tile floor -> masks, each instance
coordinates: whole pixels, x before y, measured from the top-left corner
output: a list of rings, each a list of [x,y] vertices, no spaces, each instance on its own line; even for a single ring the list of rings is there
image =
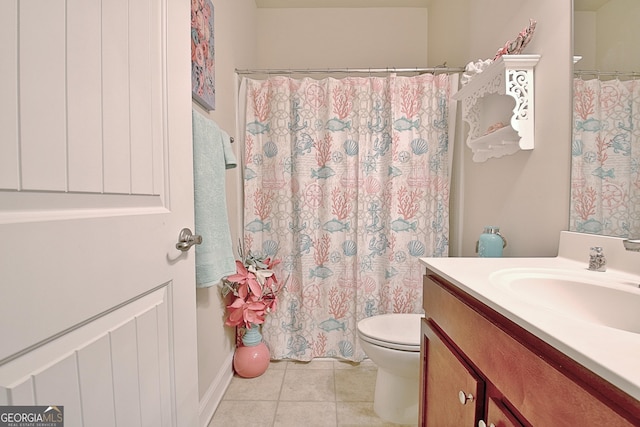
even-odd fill
[[[373,411],[373,401],[376,376],[376,366],[369,360],[356,364],[334,360],[322,359],[309,362],[273,361],[265,373],[257,378],[245,379],[234,376],[208,427],[258,426],[281,427],[323,427],[327,426],[356,427],[397,426],[380,419]]]

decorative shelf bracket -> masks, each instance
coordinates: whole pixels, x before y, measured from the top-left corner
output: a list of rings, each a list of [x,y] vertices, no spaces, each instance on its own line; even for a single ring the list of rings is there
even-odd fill
[[[472,149],[474,162],[483,162],[490,158],[513,154],[520,150],[532,150],[534,146],[534,129],[535,125],[534,106],[534,69],[541,55],[503,55],[481,72],[475,76],[452,97],[462,101],[462,119],[470,125],[466,144]],[[505,103],[489,95],[508,96],[516,100],[514,109],[504,108]]]

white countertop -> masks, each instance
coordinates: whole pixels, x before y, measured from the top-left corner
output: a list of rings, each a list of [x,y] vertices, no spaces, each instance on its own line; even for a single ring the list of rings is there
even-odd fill
[[[531,268],[573,270],[582,275],[587,271],[589,247],[597,245],[604,247],[609,267],[606,272],[587,272],[605,278],[621,278],[640,284],[640,253],[630,253],[622,247],[621,239],[562,232],[558,257],[516,258],[453,258],[420,258],[428,269],[438,274],[467,293],[538,337],[630,395],[640,401],[640,334],[617,329],[570,317],[519,298],[489,280],[491,274],[500,270],[514,268]],[[640,289],[630,286],[633,292],[640,293]]]

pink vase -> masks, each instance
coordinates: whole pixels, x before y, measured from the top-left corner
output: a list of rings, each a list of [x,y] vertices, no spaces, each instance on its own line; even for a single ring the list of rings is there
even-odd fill
[[[233,360],[233,366],[237,375],[244,378],[253,378],[261,375],[265,372],[269,365],[270,359],[270,353],[268,347],[262,342],[254,346],[245,346],[243,345],[236,348]]]
[[[265,372],[269,365],[270,359],[270,353],[268,348],[262,341],[262,337],[259,329],[259,325],[252,325],[252,327],[246,331],[242,339],[243,345],[237,347],[233,359],[233,366],[237,375],[244,378],[253,378],[261,375]]]

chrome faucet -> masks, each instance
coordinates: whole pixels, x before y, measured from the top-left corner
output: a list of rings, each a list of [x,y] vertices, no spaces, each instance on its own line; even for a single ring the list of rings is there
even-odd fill
[[[640,239],[623,239],[623,244],[626,250],[631,251],[640,252]]]
[[[640,239],[623,239],[623,244],[626,250],[629,251],[640,252]],[[638,284],[638,287],[640,287],[640,284]]]
[[[592,271],[597,271],[602,272],[606,271],[606,259],[602,247],[596,246],[598,247],[591,247],[588,269]]]

